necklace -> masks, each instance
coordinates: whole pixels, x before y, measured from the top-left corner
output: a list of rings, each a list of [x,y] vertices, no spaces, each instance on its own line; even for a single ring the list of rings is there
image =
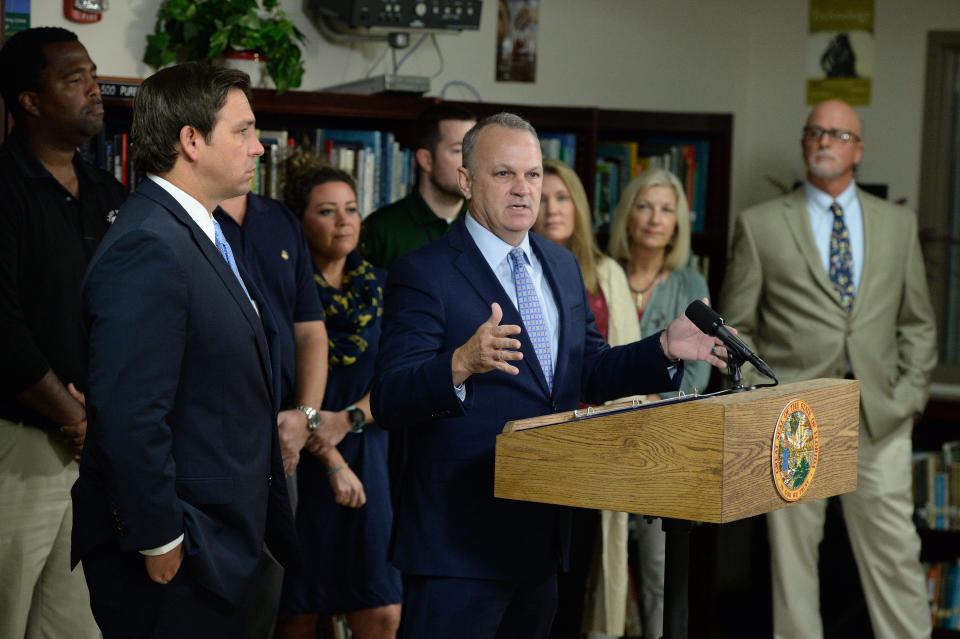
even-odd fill
[[[665,264],[662,264],[660,268],[653,278],[650,281],[647,286],[641,289],[637,289],[630,285],[628,277],[628,285],[632,293],[637,296],[637,307],[642,309],[645,295],[650,291],[664,273]]]

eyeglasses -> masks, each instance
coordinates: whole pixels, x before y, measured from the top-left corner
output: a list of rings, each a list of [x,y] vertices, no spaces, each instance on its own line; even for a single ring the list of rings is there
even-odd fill
[[[809,141],[817,141],[825,134],[829,136],[834,141],[846,143],[853,141],[860,142],[861,138],[856,134],[850,131],[835,129],[825,129],[818,126],[805,126],[803,129],[803,139]]]

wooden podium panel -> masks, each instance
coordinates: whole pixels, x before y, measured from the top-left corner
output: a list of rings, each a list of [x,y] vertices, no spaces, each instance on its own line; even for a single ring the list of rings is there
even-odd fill
[[[852,380],[820,379],[739,393],[629,409],[577,419],[570,412],[508,423],[496,443],[495,497],[628,512],[661,517],[715,523],[725,523],[775,510],[789,504],[777,492],[772,473],[772,438],[782,411],[792,400],[801,399],[812,408],[819,430],[820,452],[813,479],[801,502],[856,490],[859,416],[859,382]]]

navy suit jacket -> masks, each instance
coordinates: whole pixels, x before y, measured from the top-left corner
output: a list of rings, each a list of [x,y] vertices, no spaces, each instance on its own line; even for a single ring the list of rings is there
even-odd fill
[[[106,542],[115,542],[122,553],[158,547],[185,533],[183,567],[204,587],[231,602],[237,602],[261,555],[264,539],[282,564],[294,557],[295,539],[279,448],[276,420],[279,397],[279,363],[268,343],[277,337],[268,305],[259,302],[260,318],[217,248],[175,200],[157,184],[146,178],[122,207],[90,264],[81,293],[89,342],[88,430],[78,480],[74,487],[73,563]],[[252,297],[262,299],[249,277],[245,279]]]
[[[449,234],[395,262],[390,269],[384,306],[385,316],[372,399],[374,419],[387,429],[406,429],[410,446],[395,517],[393,558],[399,569],[411,574],[492,579],[509,579],[545,576],[557,570],[565,556],[569,533],[569,508],[493,498],[495,438],[507,421],[577,408],[581,401],[596,403],[622,396],[675,389],[681,374],[671,380],[656,336],[623,347],[609,348],[596,328],[577,261],[569,251],[532,233],[529,238],[558,304],[559,340],[553,388],[550,393],[527,333],[520,334],[523,356],[517,377],[496,371],[471,376],[466,383],[467,400],[461,404],[452,385],[451,356],[489,318],[491,302],[498,302],[503,310],[502,324],[523,325],[519,313],[460,220]]]

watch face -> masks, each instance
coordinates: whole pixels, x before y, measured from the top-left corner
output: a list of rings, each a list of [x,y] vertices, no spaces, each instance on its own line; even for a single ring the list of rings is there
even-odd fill
[[[349,415],[351,422],[352,426],[355,430],[361,428],[365,423],[365,418],[362,410],[354,408],[349,411]]]

